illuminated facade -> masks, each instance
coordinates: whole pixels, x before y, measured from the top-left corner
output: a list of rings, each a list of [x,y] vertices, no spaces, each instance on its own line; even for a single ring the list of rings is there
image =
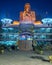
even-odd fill
[[[20,42],[21,41],[24,44],[25,42],[27,43],[28,42],[29,44],[30,42],[28,42],[29,41],[31,40],[31,45],[32,45],[32,40],[36,40],[37,41],[37,44],[44,44],[44,43],[47,43],[45,41],[43,41],[45,39],[46,40],[46,38],[49,39],[49,36],[52,33],[50,32],[52,30],[52,28],[43,28],[43,27],[39,27],[37,28],[35,27],[35,25],[39,25],[40,26],[44,24],[46,24],[48,27],[47,22],[48,24],[52,24],[52,19],[49,18],[46,18],[46,19],[42,19],[42,22],[41,21],[36,21],[36,15],[34,11],[31,11],[31,7],[29,3],[27,3],[25,4],[24,11],[22,11],[20,12],[20,18],[19,21],[14,21],[10,19],[7,19],[7,18],[1,19],[2,23],[4,26],[7,26],[7,28],[2,28],[4,32],[4,34],[2,34],[3,37],[2,37],[2,44],[13,45],[14,44],[15,45],[17,43],[18,44],[18,42],[17,41],[19,41]],[[42,40],[42,41],[39,41],[39,40]],[[11,23],[13,21],[13,23]],[[26,40],[28,41],[26,42]],[[8,26],[8,25],[10,25]],[[29,33],[31,33],[29,34]],[[31,23],[31,24],[30,23]],[[25,33],[24,32],[25,32]],[[26,33],[27,32],[27,33]],[[23,33],[24,33],[24,34]],[[50,34],[49,33],[50,33]],[[21,35],[22,34],[22,35]],[[32,34],[33,34],[33,35]],[[42,40],[43,39],[43,40]],[[20,41],[19,40],[20,40]],[[24,41],[25,40],[25,41]],[[23,41],[23,42],[22,41]],[[22,45],[22,44],[21,45]],[[27,44],[28,45],[28,44]],[[32,47],[32,46],[31,47]]]

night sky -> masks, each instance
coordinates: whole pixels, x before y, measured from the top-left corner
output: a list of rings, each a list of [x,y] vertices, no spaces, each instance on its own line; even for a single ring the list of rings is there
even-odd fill
[[[45,17],[51,17],[52,19],[52,0],[0,0],[0,19],[5,17],[6,18],[10,18],[14,20],[19,20],[19,15],[20,11],[23,11],[24,9],[25,2],[26,3],[30,3],[31,5],[32,10],[36,12],[36,14],[42,17],[42,18]],[[46,13],[47,13],[47,14],[46,15]]]

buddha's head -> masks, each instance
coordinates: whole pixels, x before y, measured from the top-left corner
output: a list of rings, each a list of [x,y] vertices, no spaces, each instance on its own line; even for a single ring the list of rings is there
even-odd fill
[[[26,3],[24,9],[27,13],[28,12],[31,10],[31,7],[29,3]]]

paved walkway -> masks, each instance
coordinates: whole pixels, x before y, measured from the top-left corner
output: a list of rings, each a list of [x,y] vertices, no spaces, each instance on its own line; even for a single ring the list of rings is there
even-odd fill
[[[3,54],[1,55],[0,53],[0,65],[52,65],[52,63],[42,61],[41,59],[35,59],[37,58],[33,59],[32,60],[31,56],[38,56],[45,57],[47,60],[48,56],[46,55],[38,55],[31,51],[14,51],[10,52],[6,52]]]

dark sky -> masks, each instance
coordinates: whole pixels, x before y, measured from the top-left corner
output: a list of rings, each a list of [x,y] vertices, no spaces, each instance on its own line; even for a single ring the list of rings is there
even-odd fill
[[[20,11],[24,11],[23,10],[25,3],[30,3],[31,5],[32,10],[34,10],[35,11],[37,15],[41,15],[43,17],[41,18],[46,17],[46,11],[47,13],[47,17],[51,17],[52,19],[52,0],[0,0],[0,19],[6,17],[7,18],[11,18],[15,20],[19,20],[19,15]]]

